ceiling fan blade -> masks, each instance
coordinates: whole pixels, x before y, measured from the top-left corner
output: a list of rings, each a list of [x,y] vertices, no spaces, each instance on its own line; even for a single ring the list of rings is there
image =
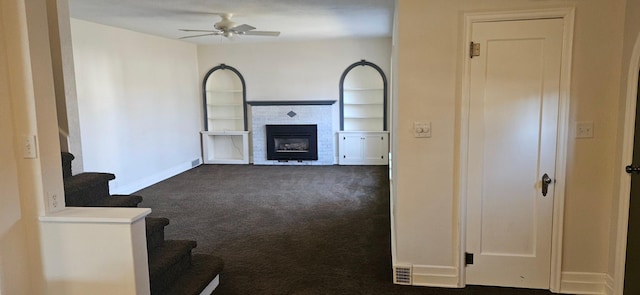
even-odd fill
[[[244,33],[243,34],[243,35],[262,36],[269,36],[276,37],[280,35],[280,32],[276,31],[249,31]]]
[[[197,35],[193,35],[189,36],[181,37],[178,39],[184,39],[198,37],[214,35],[220,35],[220,33],[218,32],[212,32],[214,33],[201,34]]]
[[[220,32],[217,30],[206,30],[190,29],[179,29],[180,31],[189,32],[212,32],[210,33],[216,32]]]
[[[243,25],[236,26],[230,29],[231,30],[240,33],[247,32],[253,30],[257,29],[256,28],[252,26],[245,24],[241,24]]]

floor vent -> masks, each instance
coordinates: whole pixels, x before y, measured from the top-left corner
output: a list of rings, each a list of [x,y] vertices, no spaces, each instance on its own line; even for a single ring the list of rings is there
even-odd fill
[[[394,278],[394,282],[395,284],[406,285],[411,285],[412,270],[411,266],[406,265],[408,266],[395,266],[393,272]]]

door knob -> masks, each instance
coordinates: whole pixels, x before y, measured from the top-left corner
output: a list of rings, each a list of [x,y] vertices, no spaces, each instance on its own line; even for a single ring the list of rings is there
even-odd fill
[[[635,165],[629,165],[625,167],[625,171],[630,174],[640,174],[640,167]]]
[[[548,185],[552,183],[552,179],[545,173],[542,177],[542,195],[545,196],[547,195],[548,191]]]

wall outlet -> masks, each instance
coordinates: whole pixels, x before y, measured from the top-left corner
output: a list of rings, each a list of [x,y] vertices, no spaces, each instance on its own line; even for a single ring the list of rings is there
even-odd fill
[[[593,122],[589,121],[590,122],[576,122],[576,138],[593,138],[593,132],[594,126]]]
[[[36,136],[34,135],[24,135],[23,138],[23,157],[26,159],[35,159],[37,156]]]
[[[53,211],[58,209],[60,205],[59,199],[56,193],[48,193],[48,202],[50,211]]]

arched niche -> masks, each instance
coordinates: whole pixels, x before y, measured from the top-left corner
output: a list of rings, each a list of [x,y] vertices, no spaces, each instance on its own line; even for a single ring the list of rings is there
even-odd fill
[[[340,131],[387,131],[387,79],[382,69],[375,64],[362,59],[361,61],[351,64],[343,73],[340,80]]]
[[[241,73],[233,67],[221,63],[220,65],[213,68],[206,73],[203,80],[203,94],[204,128],[205,131],[247,131],[247,117],[246,88],[245,81]]]

